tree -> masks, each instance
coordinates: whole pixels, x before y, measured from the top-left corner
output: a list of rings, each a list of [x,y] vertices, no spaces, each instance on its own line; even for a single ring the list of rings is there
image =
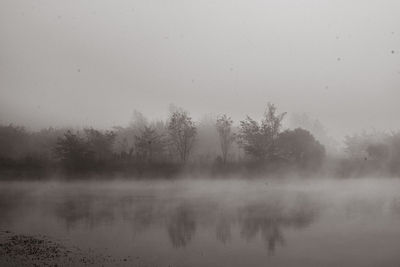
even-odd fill
[[[262,122],[262,126],[265,130],[263,131],[268,132],[269,132],[273,142],[278,136],[280,132],[282,126],[282,122],[284,118],[287,113],[286,112],[279,114],[277,114],[277,109],[275,105],[268,102],[267,107],[267,108],[264,114],[264,119]]]
[[[129,126],[131,128],[136,129],[143,130],[145,126],[146,126],[149,124],[148,120],[140,111],[136,110],[134,110],[133,113]]]
[[[314,119],[305,113],[292,113],[289,122],[291,128],[295,129],[296,128],[301,128],[309,131],[326,149],[328,153],[333,154],[337,154],[339,151],[339,142],[330,136],[325,126],[318,119]]]
[[[281,157],[302,167],[308,168],[309,167],[311,168],[320,166],[325,156],[325,150],[324,146],[319,143],[310,132],[301,128],[297,128],[293,130],[287,130],[279,134],[279,137],[277,141],[277,146]]]
[[[22,127],[11,125],[5,126],[0,125],[0,158],[11,158],[15,159],[20,158],[27,155],[28,150],[28,146],[30,134]]]
[[[389,158],[390,154],[390,150],[387,144],[383,143],[374,143],[367,146],[366,151],[367,152],[369,157],[375,160],[380,161],[385,161]]]
[[[169,137],[171,144],[182,162],[186,162],[189,156],[194,144],[195,138],[197,131],[194,123],[191,118],[185,110],[177,109],[171,114],[170,118],[168,128]]]
[[[111,159],[113,152],[113,145],[115,141],[116,134],[112,131],[101,132],[92,128],[84,129],[86,137],[86,142],[88,149],[94,156],[95,160],[99,161],[103,161]]]
[[[388,139],[387,143],[390,148],[390,157],[388,165],[389,166],[389,170],[394,174],[400,175],[400,132],[393,132]]]
[[[229,116],[228,118],[225,114],[223,115],[218,117],[216,123],[216,127],[218,132],[220,143],[222,155],[222,159],[223,163],[226,163],[227,156],[230,148],[234,140],[234,135],[232,131],[232,124],[233,122]]]
[[[68,130],[63,137],[58,138],[55,149],[55,153],[58,158],[69,168],[80,168],[84,166],[88,161],[91,157],[91,152],[88,148],[87,144],[84,139],[76,134],[72,133],[72,131]]]
[[[90,128],[84,130],[84,135],[80,136],[78,132],[76,134],[69,130],[65,133],[63,137],[58,138],[54,151],[56,155],[68,168],[79,169],[90,167],[95,163],[103,163],[111,159],[113,154],[112,150],[115,137],[115,133],[111,131],[107,131],[104,133],[94,129]]]
[[[369,156],[367,149],[372,144],[377,144],[385,142],[389,137],[386,133],[377,131],[369,132],[364,131],[360,134],[356,134],[351,136],[346,136],[344,141],[345,145],[345,150],[351,159],[361,159],[363,160]]]
[[[282,124],[283,119],[286,113],[277,114],[277,108],[269,102],[267,108],[264,114],[264,117],[260,124],[248,116],[247,115],[246,119],[240,122],[239,136],[239,143],[243,148],[246,153],[259,160],[263,160],[267,158],[272,159],[276,158],[276,151],[275,142],[279,135]]]
[[[145,126],[143,130],[140,135],[135,135],[135,142],[136,152],[139,159],[151,162],[155,156],[159,156],[163,154],[165,148],[163,140],[162,135],[158,134],[155,128],[151,127]]]

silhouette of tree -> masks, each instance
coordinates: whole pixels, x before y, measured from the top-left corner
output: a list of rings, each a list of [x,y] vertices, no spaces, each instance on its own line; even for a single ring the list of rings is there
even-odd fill
[[[277,114],[277,109],[273,104],[269,103],[264,114],[264,117],[260,124],[248,116],[247,115],[246,119],[240,122],[239,136],[239,143],[243,148],[246,153],[259,160],[267,159],[272,159],[276,158],[276,151],[275,142],[279,135],[283,120],[286,114],[286,113]]]
[[[57,143],[55,149],[55,154],[67,167],[72,168],[80,168],[84,166],[92,156],[91,152],[88,148],[87,144],[84,139],[76,134],[72,133],[69,129],[62,138],[58,138]]]
[[[108,132],[103,133],[90,127],[89,129],[84,129],[84,137],[79,136],[79,133],[75,134],[69,130],[65,133],[63,137],[58,138],[54,151],[56,156],[68,167],[80,169],[81,168],[88,167],[94,163],[102,163],[111,159],[113,155],[112,149],[115,138],[115,132]]]
[[[113,155],[113,145],[115,140],[116,134],[112,131],[107,131],[104,133],[101,132],[92,128],[84,129],[86,137],[86,142],[88,149],[93,155],[95,160],[100,161],[110,160]]]
[[[339,142],[330,136],[325,126],[318,119],[314,119],[305,113],[295,113],[291,115],[289,123],[290,123],[290,128],[301,128],[309,131],[326,149],[328,153],[335,154],[339,153]]]
[[[170,118],[168,127],[169,139],[173,147],[178,154],[179,157],[182,162],[186,162],[188,158],[193,147],[197,130],[194,123],[191,118],[186,111],[180,110],[182,109],[177,109],[172,113]]]
[[[303,167],[315,167],[320,166],[325,156],[325,149],[313,136],[309,131],[299,128],[293,130],[287,130],[281,133],[280,134],[278,139],[277,144],[279,151],[280,156],[289,161],[298,164]]]
[[[234,140],[234,135],[232,131],[232,124],[233,122],[229,116],[228,118],[225,114],[223,115],[218,117],[216,123],[216,127],[218,132],[220,143],[222,155],[222,159],[223,163],[226,163],[227,158],[229,150]]]
[[[164,153],[165,145],[161,135],[158,134],[155,129],[151,127],[145,126],[143,130],[140,135],[135,136],[135,143],[136,151],[137,155],[140,160],[145,161],[152,162],[154,157],[160,156]]]
[[[26,154],[28,146],[28,141],[29,135],[23,127],[17,126],[11,124],[7,126],[0,126],[0,158],[19,158]]]

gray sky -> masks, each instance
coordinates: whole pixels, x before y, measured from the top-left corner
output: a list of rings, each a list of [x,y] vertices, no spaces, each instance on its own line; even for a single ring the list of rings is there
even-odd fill
[[[301,0],[297,1],[279,0],[219,0],[215,1],[201,0],[112,0],[43,0],[1,0],[0,5],[0,122],[22,124],[32,128],[65,125],[105,127],[127,124],[135,108],[151,118],[165,118],[170,103],[187,108],[195,119],[206,113],[227,113],[237,121],[247,114],[259,118],[268,101],[275,103],[281,111],[304,112],[321,120],[335,136],[368,128],[400,130],[400,0]]]

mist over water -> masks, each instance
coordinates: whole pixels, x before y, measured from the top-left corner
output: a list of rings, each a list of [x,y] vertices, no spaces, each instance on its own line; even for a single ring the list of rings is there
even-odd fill
[[[112,0],[81,1],[27,0],[0,0],[0,266],[112,266],[165,267],[314,266],[400,266],[400,123],[400,89],[400,1],[331,0],[251,0]]]
[[[400,260],[397,249],[400,244],[400,195],[398,191],[400,181],[396,179],[363,178],[343,180],[332,179],[308,180],[259,180],[255,181],[235,180],[183,180],[147,182],[143,181],[41,182],[0,182],[0,206],[1,212],[0,229],[6,229],[20,233],[49,235],[82,248],[88,248],[122,258],[132,257],[134,265],[173,266],[259,266],[266,263],[276,266],[395,266]]]

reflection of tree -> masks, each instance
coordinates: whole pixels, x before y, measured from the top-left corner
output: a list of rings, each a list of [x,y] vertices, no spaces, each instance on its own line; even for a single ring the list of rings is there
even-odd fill
[[[392,213],[396,215],[400,215],[400,198],[398,197],[393,199],[390,206]]]
[[[285,245],[285,240],[283,234],[282,228],[292,227],[299,228],[307,226],[315,219],[316,211],[307,206],[300,206],[290,210],[286,209],[280,205],[268,204],[254,204],[245,207],[239,211],[239,221],[241,229],[241,236],[249,241],[255,238],[259,233],[264,240],[269,252],[273,253],[277,245]]]
[[[269,226],[267,227],[268,229],[268,233],[264,228],[262,233],[265,241],[267,242],[268,251],[271,253],[274,252],[277,244],[281,246],[285,244],[285,242],[282,231],[281,230],[278,223],[274,222]]]
[[[196,229],[196,222],[193,210],[186,206],[179,206],[169,220],[167,228],[170,240],[174,247],[185,247],[191,240],[195,233]]]
[[[254,239],[260,232],[268,248],[268,252],[273,252],[278,244],[283,246],[284,242],[284,238],[280,227],[283,221],[282,214],[280,214],[280,208],[276,206],[257,204],[259,205],[253,205],[247,206],[240,212],[241,232],[241,236],[248,240],[248,241]]]
[[[155,216],[154,203],[152,199],[147,199],[143,201],[143,200],[135,202],[129,202],[129,205],[127,207],[123,207],[122,212],[122,216],[124,220],[129,222],[132,226],[135,233],[143,232],[143,231],[156,222],[156,219],[160,219],[160,216]]]
[[[88,198],[84,201],[79,201],[76,199],[65,199],[67,200],[63,201],[55,206],[55,215],[60,219],[64,221],[68,229],[69,228],[73,227],[80,221],[86,219],[89,217],[90,204]]]
[[[26,193],[21,190],[12,190],[8,191],[3,189],[0,192],[0,224],[4,223],[11,224],[20,216],[18,214],[23,214],[28,210],[32,208],[30,204],[35,204],[29,198],[28,200]]]
[[[109,202],[102,201],[101,203],[97,203],[93,197],[87,196],[88,197],[69,198],[69,197],[65,199],[61,202],[55,205],[55,215],[60,219],[64,220],[66,224],[67,228],[72,228],[81,222],[85,224],[90,227],[94,227],[104,222],[110,222],[114,220],[114,216],[112,207],[113,203]]]
[[[228,220],[228,219],[224,217],[218,220],[216,227],[216,238],[220,241],[225,244],[231,240],[231,224]]]
[[[65,222],[67,228],[73,228],[79,225],[94,227],[102,223],[112,222],[119,217],[130,224],[136,233],[142,232],[147,229],[151,232],[153,225],[165,225],[171,244],[176,248],[185,247],[192,241],[197,229],[197,223],[211,227],[215,227],[215,236],[218,241],[225,244],[231,241],[233,232],[233,225],[238,225],[241,237],[249,241],[261,237],[270,253],[274,252],[276,248],[285,244],[284,232],[286,228],[300,228],[305,227],[312,223],[317,215],[318,210],[306,195],[299,195],[291,200],[276,198],[248,203],[240,208],[234,205],[233,209],[223,206],[220,213],[211,212],[209,202],[200,201],[192,204],[188,203],[180,204],[172,209],[168,209],[166,203],[160,201],[153,198],[137,198],[129,196],[121,197],[98,196],[88,195],[80,196],[73,195],[61,198],[61,201],[51,205],[52,210],[58,218]]]

